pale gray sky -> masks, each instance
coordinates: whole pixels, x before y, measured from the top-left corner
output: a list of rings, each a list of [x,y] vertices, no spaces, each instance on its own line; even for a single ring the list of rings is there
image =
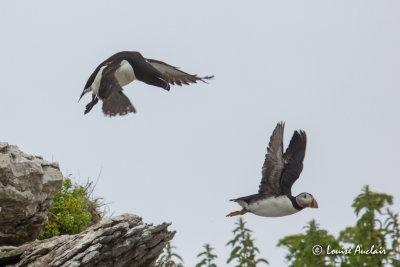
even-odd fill
[[[319,224],[333,234],[356,221],[350,204],[366,183],[372,190],[395,195],[395,212],[400,210],[398,165],[400,145],[399,105],[400,35],[399,1],[251,1],[97,1],[61,2],[51,1],[10,1],[2,3],[0,11],[1,45],[0,53],[1,97],[1,125],[0,140],[17,145],[24,151],[58,161],[64,174],[69,173],[83,181],[88,177],[95,177],[102,171],[96,194],[105,198],[115,215],[127,212],[141,215],[146,222],[170,221],[177,234],[173,242],[189,267],[194,265],[202,245],[208,241],[217,250],[219,266],[224,266],[230,250],[225,244],[230,239],[236,218],[225,218],[226,214],[240,207],[228,199],[256,193],[261,177],[261,168],[269,138],[278,120],[286,121],[285,142],[286,146],[295,129],[305,129],[309,138],[303,173],[293,187],[293,193],[309,192],[317,198],[320,209],[307,209],[295,215],[279,218],[266,218],[248,214],[244,215],[263,255],[274,266],[286,266],[284,259],[285,249],[275,247],[279,239],[287,235],[299,233],[307,222],[315,218]],[[137,110],[137,114],[112,119],[104,117],[98,104],[87,116],[83,115],[84,105],[91,100],[89,95],[77,102],[86,81],[96,66],[107,57],[121,50],[138,50],[146,57],[164,61],[191,73],[217,76],[210,83],[181,87],[173,86],[170,92],[135,81],[124,89]]]

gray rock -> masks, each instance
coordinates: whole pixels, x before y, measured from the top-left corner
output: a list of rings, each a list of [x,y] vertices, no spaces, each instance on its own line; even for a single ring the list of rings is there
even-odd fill
[[[104,219],[99,223],[76,235],[66,235],[54,237],[50,239],[31,242],[15,248],[10,246],[4,247],[0,247],[0,266],[30,267],[43,266],[113,266],[117,267],[134,266],[152,266],[163,250],[168,241],[174,237],[175,233],[167,230],[169,223],[165,223],[155,226],[143,223],[141,218],[135,215],[129,214],[124,214],[117,217]],[[163,265],[166,266],[179,266],[177,265]]]
[[[62,187],[63,176],[59,169],[58,163],[50,163],[46,161],[41,157],[25,154],[16,147],[0,141],[0,246],[5,245],[11,245],[16,246],[36,239],[47,219],[47,215],[52,203],[55,193]]]

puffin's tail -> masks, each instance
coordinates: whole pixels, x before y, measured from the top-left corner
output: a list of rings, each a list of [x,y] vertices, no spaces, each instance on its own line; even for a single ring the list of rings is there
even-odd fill
[[[241,198],[237,198],[239,199],[230,199],[230,201],[236,202],[238,204],[244,209],[246,209],[248,205],[248,203],[244,200]]]
[[[127,96],[121,91],[113,91],[108,97],[103,100],[103,106],[102,108],[105,115],[110,117],[118,115],[125,115],[132,112],[136,114],[136,111],[134,107],[131,103]]]

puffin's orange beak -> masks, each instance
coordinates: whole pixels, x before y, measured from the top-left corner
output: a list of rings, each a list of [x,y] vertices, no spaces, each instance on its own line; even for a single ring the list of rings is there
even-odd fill
[[[314,198],[311,204],[311,208],[318,208],[318,204],[315,198]]]

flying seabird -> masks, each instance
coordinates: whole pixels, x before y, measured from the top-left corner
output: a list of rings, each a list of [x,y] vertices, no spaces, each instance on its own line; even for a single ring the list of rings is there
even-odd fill
[[[260,216],[269,217],[277,217],[291,215],[307,207],[318,208],[318,204],[315,198],[309,193],[304,192],[294,197],[291,191],[291,187],[298,178],[303,168],[303,162],[305,155],[307,137],[305,131],[295,131],[289,145],[284,154],[283,151],[283,143],[284,123],[278,123],[270,139],[265,160],[262,169],[262,178],[258,193],[253,195],[238,198],[230,200],[239,204],[243,209],[239,211],[232,212],[226,215],[230,217],[243,214],[250,212]]]
[[[100,64],[90,76],[79,99],[88,92],[92,91],[92,101],[86,105],[85,115],[97,104],[99,99],[103,101],[103,110],[104,114],[109,116],[124,115],[131,112],[135,113],[136,111],[128,98],[123,92],[122,87],[130,83],[135,80],[138,80],[154,86],[160,87],[166,90],[170,91],[170,84],[176,84],[180,86],[183,84],[187,85],[200,81],[207,83],[205,80],[213,78],[214,76],[199,77],[182,71],[175,67],[158,60],[144,58],[139,52],[131,51],[124,51],[115,54]]]

